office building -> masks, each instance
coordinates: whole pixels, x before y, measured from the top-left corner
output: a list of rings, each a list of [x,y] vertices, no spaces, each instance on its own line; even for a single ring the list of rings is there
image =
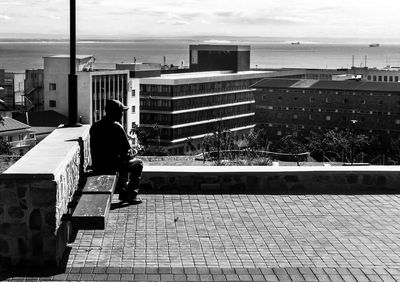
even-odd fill
[[[244,71],[240,72],[224,71],[211,71],[207,72],[198,72],[167,74],[156,77],[140,78],[140,103],[141,110],[140,114],[141,126],[151,126],[157,123],[161,129],[161,135],[159,140],[154,140],[155,145],[165,146],[171,154],[186,154],[192,151],[187,142],[188,138],[192,140],[192,144],[197,151],[201,151],[201,143],[205,135],[214,133],[218,130],[228,129],[234,134],[237,141],[250,131],[255,126],[254,119],[254,102],[253,90],[250,86],[265,77],[269,72],[257,71]]]
[[[129,70],[106,70],[94,69],[93,65],[95,60],[94,56],[90,55],[77,55],[76,60],[76,71],[78,78],[78,114],[81,123],[91,124],[101,119],[105,114],[105,104],[107,99],[117,99],[129,107],[129,111],[124,114],[122,124],[128,133],[131,129],[133,124],[139,124],[139,79],[129,79]],[[53,110],[64,115],[68,116],[68,84],[69,64],[69,55],[56,55],[58,56],[44,57],[44,110]]]
[[[272,138],[279,138],[286,135],[295,135],[307,133],[311,130],[340,129],[347,129],[352,128],[352,120],[357,120],[356,131],[384,135],[388,134],[395,135],[400,134],[400,83],[371,82],[360,80],[331,81],[287,79],[271,79],[267,78],[251,86],[257,89],[255,93],[256,107],[256,123],[266,125]]]

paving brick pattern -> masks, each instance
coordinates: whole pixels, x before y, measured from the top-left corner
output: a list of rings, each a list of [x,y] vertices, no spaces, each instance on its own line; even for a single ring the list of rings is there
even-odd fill
[[[143,195],[143,204],[115,208],[111,211],[106,231],[79,231],[74,243],[70,244],[71,250],[65,273],[46,278],[51,280],[180,281],[400,281],[400,196],[396,195]]]

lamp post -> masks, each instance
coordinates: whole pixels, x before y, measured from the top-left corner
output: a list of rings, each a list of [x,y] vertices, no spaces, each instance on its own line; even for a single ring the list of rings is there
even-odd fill
[[[353,165],[354,161],[354,155],[355,139],[355,124],[359,121],[355,120],[351,120],[352,126],[352,135],[351,152],[351,165]]]
[[[78,117],[77,109],[78,105],[78,89],[77,85],[76,64],[76,0],[70,0],[70,73],[68,76],[68,126],[79,126],[77,119]]]

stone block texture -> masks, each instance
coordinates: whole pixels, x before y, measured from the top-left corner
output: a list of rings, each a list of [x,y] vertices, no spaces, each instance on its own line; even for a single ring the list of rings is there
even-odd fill
[[[64,214],[68,213],[67,206],[78,186],[78,182],[82,175],[82,167],[86,166],[90,159],[88,139],[88,128],[78,130],[77,134],[81,135],[85,149],[81,149],[79,142],[71,142],[61,154],[66,153],[49,173],[35,173],[34,168],[30,168],[30,173],[14,171],[0,176],[0,265],[59,265],[66,246],[68,236],[65,224],[61,220]],[[22,158],[19,162],[27,162],[27,165],[35,161],[35,152]],[[54,142],[64,142],[63,134],[59,135]],[[45,165],[46,159],[42,163],[38,161],[37,166]],[[25,166],[19,163],[20,168]],[[43,150],[43,146],[37,149]]]

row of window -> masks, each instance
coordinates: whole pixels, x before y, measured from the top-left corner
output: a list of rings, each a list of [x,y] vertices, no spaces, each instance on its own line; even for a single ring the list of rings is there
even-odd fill
[[[140,90],[143,95],[170,96],[169,97],[182,96],[200,94],[218,92],[223,92],[239,90],[248,89],[250,85],[258,81],[260,79],[247,79],[243,80],[224,81],[204,83],[198,83],[182,85],[176,85],[172,86],[166,85],[140,84]]]
[[[315,90],[311,89],[303,90],[295,89],[279,88],[276,88],[272,89],[268,89],[268,92],[280,94],[280,93],[301,94],[324,94],[331,95],[335,94],[336,95],[353,95],[367,96],[365,95],[374,96],[392,96],[392,94],[393,93],[373,91],[375,92],[367,91],[354,91],[332,90]]]
[[[391,76],[383,75],[385,76],[379,75],[368,75],[367,78],[367,80],[371,81],[388,82],[399,82],[399,76]]]
[[[262,96],[261,100],[265,101],[272,100],[273,97],[270,96],[265,94],[265,95]],[[325,103],[332,103],[332,101],[339,102],[335,99],[336,100],[331,100],[333,99],[329,97],[325,97]],[[346,104],[347,104],[350,102],[349,98],[345,98],[341,100],[341,103]],[[315,97],[309,97],[308,100],[311,104],[312,103],[316,101]],[[363,99],[362,99],[358,101],[360,102],[359,103],[363,105],[367,104],[367,100]],[[379,105],[384,105],[385,103],[385,101],[384,100],[380,100],[376,103]],[[284,97],[280,96],[276,96],[277,100],[282,101]],[[296,97],[291,97],[289,98],[293,98],[294,101],[298,101],[299,99],[299,97],[295,96]],[[400,100],[398,100],[396,104],[398,106],[400,106]],[[388,101],[390,105],[392,104],[391,101]]]
[[[183,124],[225,117],[234,116],[251,113],[254,113],[254,104],[243,105],[230,107],[219,109],[214,109],[192,112],[184,113],[175,115],[167,114],[159,114],[145,113],[141,113],[141,122],[147,124],[157,123],[166,125],[171,124],[177,125],[178,124]]]
[[[170,100],[156,99],[141,99],[140,102],[142,109],[173,110],[171,109],[181,110],[205,107],[235,103],[249,101],[253,101],[254,97],[252,92],[245,92],[241,93],[235,93],[209,96],[205,97],[197,97],[185,99],[176,100],[172,101]]]
[[[270,106],[264,107],[256,106],[257,109],[278,110],[295,110],[299,111],[320,112],[332,112],[339,113],[337,112],[344,113],[360,114],[381,115],[385,115],[389,116],[394,115],[400,115],[400,112],[393,113],[391,112],[373,111],[369,111],[350,109],[342,109],[322,108],[314,108],[294,107],[276,107]]]

